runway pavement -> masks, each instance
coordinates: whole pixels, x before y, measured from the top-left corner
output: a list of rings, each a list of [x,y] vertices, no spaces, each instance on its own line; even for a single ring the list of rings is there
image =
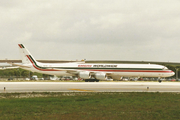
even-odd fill
[[[156,82],[0,82],[0,93],[19,92],[180,92],[180,82],[164,82],[160,83]]]

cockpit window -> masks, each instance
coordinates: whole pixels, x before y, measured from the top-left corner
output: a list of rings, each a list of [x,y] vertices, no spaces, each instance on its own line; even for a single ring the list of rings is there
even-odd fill
[[[164,67],[163,70],[168,70],[168,68],[166,67]]]

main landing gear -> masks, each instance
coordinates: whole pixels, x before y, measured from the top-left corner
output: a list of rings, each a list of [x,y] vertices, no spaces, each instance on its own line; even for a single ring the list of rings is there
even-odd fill
[[[99,80],[95,79],[85,79],[85,82],[99,82]]]
[[[159,84],[160,83],[162,82],[161,77],[158,78],[158,79]]]
[[[163,80],[158,80],[159,83],[163,82],[161,81]]]

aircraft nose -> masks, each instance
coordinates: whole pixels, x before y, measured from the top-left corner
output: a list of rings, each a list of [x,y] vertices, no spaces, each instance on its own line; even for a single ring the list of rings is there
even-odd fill
[[[171,71],[171,74],[172,76],[175,75],[175,72]]]

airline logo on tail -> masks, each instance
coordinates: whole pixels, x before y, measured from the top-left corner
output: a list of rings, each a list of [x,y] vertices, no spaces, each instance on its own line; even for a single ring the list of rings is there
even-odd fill
[[[22,45],[24,44],[18,44],[20,48],[26,48]]]

